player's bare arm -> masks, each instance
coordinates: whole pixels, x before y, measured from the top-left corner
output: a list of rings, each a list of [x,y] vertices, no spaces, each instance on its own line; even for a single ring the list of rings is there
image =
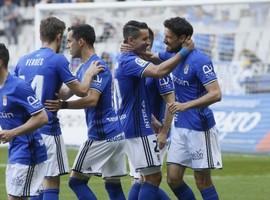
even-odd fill
[[[88,94],[89,86],[94,76],[101,72],[102,71],[104,71],[104,67],[99,64],[99,62],[95,61],[94,63],[93,61],[86,71],[83,78],[82,83],[81,83],[78,81],[73,81],[67,84],[68,88],[72,91],[71,92],[80,97],[83,97],[87,95]],[[67,92],[65,93],[70,95],[70,92]]]
[[[177,112],[181,112],[187,110],[191,108],[196,108],[205,107],[210,105],[221,100],[222,96],[220,88],[217,80],[214,81],[209,84],[205,85],[207,92],[205,95],[197,99],[190,101],[182,103],[178,102],[168,104],[170,112],[174,113]]]
[[[183,47],[176,55],[169,59],[165,61],[158,65],[151,63],[148,65],[143,74],[144,77],[149,77],[160,78],[170,73],[179,63],[185,57],[186,57],[191,50],[194,49],[194,44],[192,40],[190,39],[188,39],[184,42]]]
[[[162,96],[164,100],[166,103],[165,113],[165,117],[164,120],[163,125],[157,137],[158,137],[159,148],[162,149],[166,145],[167,137],[168,133],[172,123],[173,118],[173,114],[168,110],[168,103],[174,103],[175,101],[175,96],[174,92],[172,92],[167,94],[166,94]]]

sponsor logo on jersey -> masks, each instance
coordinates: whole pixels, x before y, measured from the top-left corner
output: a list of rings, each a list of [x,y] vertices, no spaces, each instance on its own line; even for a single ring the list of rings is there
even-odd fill
[[[184,67],[184,74],[188,74],[189,69],[189,65],[187,63]]]
[[[173,75],[173,82],[179,85],[185,86],[189,86],[190,85],[189,82],[190,81],[184,80],[181,78],[179,78]]]
[[[29,96],[28,95],[27,100],[29,104],[30,105],[35,108],[40,106],[40,101],[34,96]]]
[[[161,87],[169,84],[170,80],[170,78],[169,77],[166,77],[159,79],[159,84]]]
[[[214,73],[213,66],[211,65],[205,65],[202,67],[204,74],[207,76],[205,77],[210,77],[213,76],[211,77],[215,76],[215,71]]]
[[[12,113],[0,112],[0,118],[3,119],[9,119],[14,117],[14,114]]]
[[[101,84],[103,80],[103,78],[98,75],[96,75],[95,77],[94,75],[93,84],[95,84],[97,86],[101,86]]]
[[[148,62],[140,58],[136,58],[135,61],[135,63],[142,67],[146,67],[145,66]]]

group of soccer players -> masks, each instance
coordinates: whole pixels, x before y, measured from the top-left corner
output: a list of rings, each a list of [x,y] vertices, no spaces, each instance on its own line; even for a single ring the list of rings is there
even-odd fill
[[[104,61],[95,54],[94,44],[96,38],[94,28],[86,23],[68,28],[67,43],[71,56],[81,58],[82,62],[75,78],[68,69],[69,63],[65,57],[58,53],[65,28],[65,23],[56,17],[49,17],[41,21],[40,28],[41,48],[20,58],[15,70],[16,77],[9,74],[7,69],[9,57],[8,51],[4,44],[0,44],[0,123],[2,130],[0,134],[0,142],[10,142],[6,181],[7,192],[10,200],[24,199],[31,196],[31,200],[59,200],[60,176],[69,172],[66,152],[57,115],[58,109],[84,109],[88,132],[88,139],[82,144],[74,163],[68,184],[79,200],[88,200],[97,199],[88,184],[92,175],[101,175],[105,181],[105,187],[111,200],[125,200],[121,184],[120,177],[126,175],[126,155],[129,161],[131,172],[136,180],[129,191],[128,199],[153,200],[171,199],[159,186],[162,178],[161,173],[162,160],[159,152],[167,147],[166,143],[169,137],[167,161],[167,182],[178,199],[189,200],[195,199],[193,192],[183,179],[186,167],[192,168],[197,186],[204,200],[217,200],[218,195],[211,179],[210,169],[222,168],[222,163],[217,131],[213,114],[208,106],[221,100],[221,93],[211,59],[195,48],[192,39],[193,29],[190,23],[181,17],[167,19],[164,23],[166,51],[154,54],[150,51],[153,38],[153,33],[146,23],[132,20],[126,23],[123,28],[123,42],[114,75]],[[112,102],[112,83],[114,86],[115,102]],[[74,94],[81,98],[75,100],[67,100]],[[174,123],[171,129],[173,117]]]

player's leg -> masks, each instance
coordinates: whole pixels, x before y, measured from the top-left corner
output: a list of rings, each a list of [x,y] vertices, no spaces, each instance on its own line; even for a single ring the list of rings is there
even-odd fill
[[[66,151],[62,135],[54,136],[43,134],[42,135],[43,139],[47,149],[48,163],[48,169],[43,184],[43,190],[41,195],[43,195],[43,199],[46,200],[58,200],[59,198],[60,176],[68,173],[69,171],[67,154]]]
[[[8,197],[9,200],[23,200],[28,198],[26,197],[34,196],[38,195],[37,191],[41,185],[44,178],[44,174],[46,173],[47,167],[47,162],[43,162],[35,165],[25,165],[17,163],[15,164],[8,164],[6,171],[6,185],[7,189]]]
[[[89,176],[75,171],[73,170],[71,173],[69,180],[69,186],[76,195],[78,200],[95,200],[97,199],[95,195],[88,185],[88,182],[90,178]]]
[[[101,155],[101,158],[104,159],[108,158],[107,160],[101,168],[102,177],[104,178],[105,182],[105,188],[111,200],[125,200],[125,196],[122,187],[120,177],[125,176],[127,175],[126,162],[124,149],[125,151],[125,140],[120,137],[116,136],[115,139],[110,140],[103,145],[107,145],[107,149],[108,153],[104,152],[104,155]],[[123,132],[122,135],[124,135]],[[121,138],[119,139],[116,138]]]
[[[141,186],[138,196],[138,199],[159,199],[159,186],[162,178],[161,174],[160,165],[161,167],[159,149],[157,145],[157,138],[155,134],[147,136],[140,137],[127,140],[127,150],[128,156],[132,164],[136,170],[140,172],[143,177],[144,181]]]
[[[78,200],[93,200],[97,199],[95,195],[91,189],[88,185],[88,182],[90,178],[89,174],[94,174],[92,165],[95,160],[95,144],[96,142],[92,140],[88,140],[82,144],[76,157],[69,180],[69,186],[76,195]]]
[[[214,127],[208,131],[197,133],[191,133],[195,135],[194,136],[193,142],[197,137],[196,141],[196,145],[194,141],[192,145],[194,148],[192,152],[193,152],[193,163],[194,175],[197,187],[200,191],[203,199],[211,200],[215,200],[219,199],[217,192],[213,184],[211,177],[211,169],[217,169],[222,168],[221,152],[219,144],[218,133],[217,129]],[[194,145],[200,147],[200,149],[194,147]]]
[[[194,193],[193,192],[189,186],[185,183],[183,179],[186,167],[184,166],[189,166],[191,165],[191,161],[188,149],[188,146],[186,137],[187,131],[182,129],[177,128],[173,128],[171,132],[170,144],[169,146],[167,160],[167,180],[168,184],[178,199],[188,200],[192,200],[195,199]]]

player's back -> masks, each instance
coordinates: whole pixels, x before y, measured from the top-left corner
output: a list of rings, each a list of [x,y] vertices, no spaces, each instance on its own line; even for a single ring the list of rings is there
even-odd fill
[[[69,70],[68,66],[69,64],[67,60],[63,55],[55,53],[52,49],[48,48],[42,48],[21,58],[16,67],[15,72],[16,75],[22,78],[27,82],[30,83],[35,92],[37,96],[43,104],[47,99],[57,99],[56,95],[61,87],[63,83],[68,83],[75,80],[75,78]],[[48,127],[42,132],[46,132],[45,134],[49,134],[48,132],[59,132],[60,128],[56,113],[53,113],[53,117],[49,119],[48,126],[55,126],[53,127]],[[43,129],[46,125],[40,129]]]

